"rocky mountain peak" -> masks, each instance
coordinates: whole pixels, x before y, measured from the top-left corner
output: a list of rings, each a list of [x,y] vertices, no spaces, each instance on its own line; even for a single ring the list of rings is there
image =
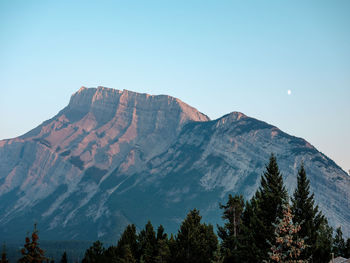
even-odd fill
[[[72,95],[68,106],[51,119],[21,137],[29,141],[34,140],[43,146],[54,150],[66,160],[77,160],[72,163],[81,170],[88,167],[95,166],[106,169],[112,166],[120,165],[124,172],[131,167],[139,166],[146,160],[161,152],[173,142],[184,125],[188,122],[209,121],[208,117],[180,100],[166,95],[152,95],[125,90],[118,90],[100,86],[96,88],[82,87]],[[135,151],[135,147],[144,149],[141,151]]]
[[[251,119],[244,114],[243,113],[234,111],[228,114],[227,114],[220,118],[216,120],[216,127],[220,127],[233,126],[231,125],[237,122],[242,121],[246,119]]]
[[[267,123],[247,116],[240,112],[233,112],[213,121],[199,111],[176,98],[165,95],[152,95],[125,90],[112,89],[100,86],[96,88],[81,87],[71,98],[69,104],[55,116],[21,137],[0,141],[0,236],[18,238],[33,225],[28,219],[39,220],[44,238],[54,237],[62,239],[111,240],[119,235],[127,223],[145,224],[144,220],[150,219],[157,224],[164,223],[170,231],[178,228],[177,222],[189,209],[196,207],[203,212],[205,220],[214,223],[220,220],[219,202],[223,202],[228,193],[243,193],[248,199],[255,191],[266,163],[272,151],[276,155],[288,189],[291,193],[295,185],[298,166],[304,161],[317,202],[332,224],[344,226],[344,233],[350,233],[349,193],[350,179],[336,164],[305,141],[290,135]]]
[[[166,95],[151,95],[144,93],[139,93],[127,90],[122,90],[108,88],[100,86],[96,88],[87,88],[83,86],[75,93],[72,96],[69,103],[68,108],[80,111],[85,113],[91,110],[95,112],[99,112],[103,114],[107,112],[111,114],[118,106],[120,104],[128,108],[145,109],[150,109],[156,111],[175,111],[182,115],[181,118],[181,123],[188,120],[195,121],[208,121],[209,117],[201,113],[196,109],[176,98]]]
[[[228,121],[238,121],[243,118],[247,118],[248,117],[244,114],[240,112],[235,111],[230,113],[226,115],[220,118],[223,120]]]

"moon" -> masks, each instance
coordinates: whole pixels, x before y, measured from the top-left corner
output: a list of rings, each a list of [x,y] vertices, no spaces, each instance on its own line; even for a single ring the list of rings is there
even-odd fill
[[[287,93],[289,95],[291,95],[291,90],[288,90]]]

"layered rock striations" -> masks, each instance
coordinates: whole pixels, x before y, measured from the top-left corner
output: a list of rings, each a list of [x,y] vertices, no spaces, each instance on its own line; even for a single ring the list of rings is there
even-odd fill
[[[174,231],[189,209],[199,208],[205,219],[213,223],[220,222],[219,202],[224,202],[229,193],[242,193],[248,198],[254,193],[259,184],[261,175],[271,152],[276,154],[290,194],[295,186],[298,167],[303,160],[317,201],[334,226],[342,225],[345,233],[350,233],[350,177],[332,161],[303,139],[291,136],[268,124],[235,112],[213,121],[203,114],[178,99],[163,95],[155,96],[105,88],[82,88],[72,95],[69,105],[51,119],[21,137],[0,142],[0,235],[12,239],[18,239],[31,228],[33,222],[38,221],[43,238],[61,240],[74,239],[115,241],[127,223],[134,223],[140,228],[149,219],[156,224],[164,224],[169,231]]]
[[[102,87],[94,88],[82,88],[72,96],[69,105],[51,119],[21,137],[0,142],[0,183],[1,212],[0,225],[6,226],[15,220],[24,216],[28,219],[40,222],[47,219],[50,223],[49,229],[53,229],[57,226],[66,226],[80,208],[86,205],[99,190],[99,183],[110,171],[117,180],[123,176],[142,169],[147,161],[164,151],[171,145],[184,125],[190,121],[209,121],[208,117],[179,100],[168,96],[153,96],[146,94],[141,94],[125,90],[121,91]],[[39,203],[43,203],[40,209],[35,208]],[[7,232],[4,226],[3,230]]]

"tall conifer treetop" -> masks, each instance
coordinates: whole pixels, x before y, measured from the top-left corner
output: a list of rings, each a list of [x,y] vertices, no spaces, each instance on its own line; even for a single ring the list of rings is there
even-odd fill
[[[137,253],[138,248],[137,241],[136,226],[133,224],[129,224],[124,231],[122,235],[117,244],[117,249],[116,247],[117,253],[118,254],[122,254],[123,248],[124,246],[128,245],[133,255],[136,255]]]
[[[274,230],[274,224],[278,218],[282,218],[283,206],[288,203],[288,193],[285,187],[284,187],[282,174],[280,173],[275,155],[271,154],[269,162],[266,166],[266,170],[261,177],[260,187],[256,192],[254,197],[251,201],[252,207],[252,213],[250,221],[252,225],[250,230],[252,238],[251,242],[253,247],[256,247],[256,259],[261,262],[269,259],[268,251],[271,245],[275,243]]]
[[[255,240],[255,244],[258,248],[259,253],[261,256],[261,260],[268,260],[268,256],[267,252],[271,244],[274,244],[275,240],[274,235],[274,224],[278,218],[282,218],[283,214],[283,206],[288,203],[288,193],[283,182],[283,177],[279,170],[276,158],[273,153],[271,154],[268,165],[267,164],[266,169],[261,178],[261,185],[255,195],[253,203],[256,202],[254,210],[254,217],[256,218],[256,222],[253,227],[253,230],[256,237]]]
[[[34,224],[34,229],[31,236],[31,239],[28,237],[25,238],[25,243],[24,248],[21,249],[22,258],[20,258],[18,262],[21,263],[33,262],[38,263],[46,262],[48,260],[44,255],[44,250],[42,250],[39,246],[39,240],[38,231],[36,227],[36,224]]]
[[[157,241],[160,240],[167,239],[167,233],[166,235],[165,230],[163,226],[162,225],[159,225],[158,229],[157,227],[157,235],[156,237]]]
[[[182,223],[178,232],[176,239],[177,249],[178,249],[176,259],[177,262],[192,263],[210,263],[214,256],[214,252],[215,252],[217,248],[218,242],[217,238],[213,230],[213,226],[201,223],[201,217],[199,214],[199,210],[195,209],[190,211],[185,219]]]
[[[103,243],[98,240],[99,241],[95,241],[91,247],[86,250],[84,258],[82,261],[82,263],[104,263],[105,261],[104,257],[105,249],[103,246]]]
[[[340,257],[345,257],[346,248],[345,241],[344,241],[342,232],[341,227],[339,227],[336,229],[335,236],[333,242],[333,247],[332,251],[333,251],[335,257],[342,256]]]
[[[321,225],[324,220],[323,216],[318,210],[318,206],[314,204],[314,194],[310,192],[310,182],[306,175],[306,172],[303,163],[302,163],[298,171],[297,180],[297,186],[291,199],[292,203],[292,212],[294,215],[293,221],[301,225],[301,229],[299,233],[300,237],[304,238],[307,245],[306,249],[303,251],[302,256],[303,259],[308,259],[315,258],[315,254],[317,249],[317,240],[319,231]]]
[[[245,206],[244,199],[242,195],[235,195],[233,198],[230,193],[227,203],[224,205],[220,204],[220,208],[223,209],[223,214],[222,219],[226,221],[223,227],[218,225],[218,236],[222,239],[221,249],[221,253],[225,258],[225,262],[240,261],[239,256],[239,239],[241,238],[242,226],[242,214]]]
[[[145,230],[144,228],[140,233],[138,237],[140,246],[140,259],[141,259],[146,263],[150,263],[154,261],[157,253],[157,244],[156,235],[153,226],[149,220],[148,222],[145,226]]]
[[[287,205],[288,197],[288,193],[284,185],[283,181],[283,177],[279,170],[276,158],[272,153],[270,157],[269,163],[266,167],[266,170],[261,178],[261,185],[257,192],[257,199],[261,212],[267,216],[264,220],[267,225],[271,222],[275,221],[277,217],[282,217],[283,205]]]

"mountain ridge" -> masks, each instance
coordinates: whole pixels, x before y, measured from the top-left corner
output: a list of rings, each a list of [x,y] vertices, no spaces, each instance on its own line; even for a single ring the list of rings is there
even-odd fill
[[[0,235],[14,237],[27,228],[29,222],[23,221],[22,217],[32,218],[41,224],[44,237],[50,238],[55,234],[64,239],[116,239],[127,223],[142,225],[144,220],[152,218],[152,222],[165,224],[172,232],[186,211],[196,206],[201,209],[205,219],[213,223],[219,221],[218,202],[222,202],[229,192],[240,192],[249,198],[258,186],[261,173],[270,153],[276,153],[287,187],[291,191],[295,185],[297,168],[303,160],[318,202],[333,225],[344,225],[344,233],[349,233],[350,214],[347,210],[350,206],[348,190],[350,186],[349,176],[335,163],[302,138],[289,135],[272,125],[237,112],[233,112],[213,120],[180,100],[166,95],[151,95],[105,88],[82,88],[72,95],[68,105],[55,116],[27,133],[17,138],[0,141],[0,202],[0,212],[4,215],[0,220]],[[89,234],[84,230],[84,226],[90,229]],[[14,228],[22,224],[21,230]]]

